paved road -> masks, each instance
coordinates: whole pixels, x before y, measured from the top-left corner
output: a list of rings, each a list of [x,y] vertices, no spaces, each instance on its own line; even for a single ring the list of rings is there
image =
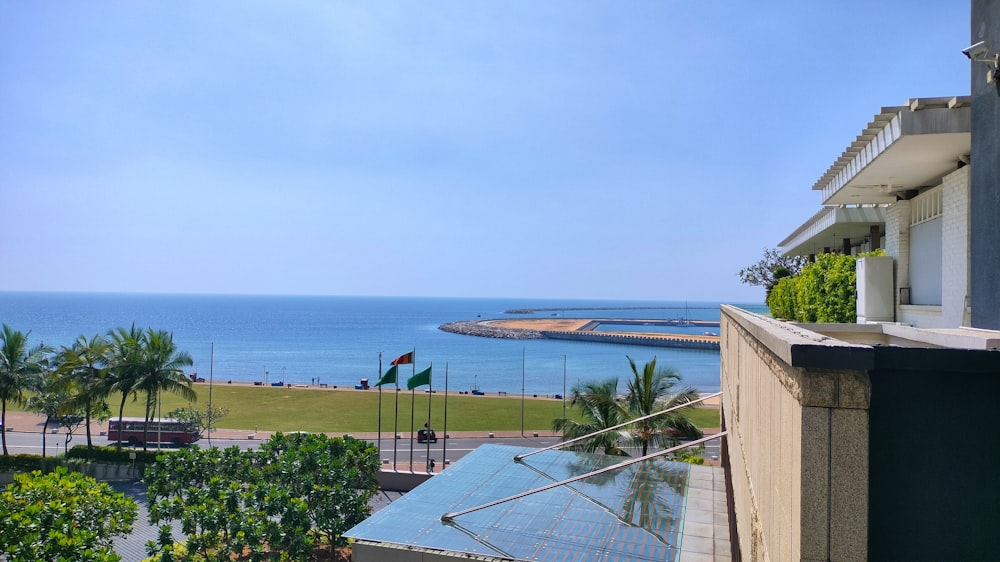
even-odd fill
[[[428,458],[434,459],[438,468],[442,467],[442,458],[453,463],[481,445],[488,443],[500,443],[508,445],[539,448],[555,444],[559,441],[555,435],[538,432],[540,437],[534,437],[532,431],[522,438],[518,432],[508,432],[493,438],[482,436],[465,436],[448,439],[440,438],[437,443],[426,444],[413,441],[412,461],[415,468],[424,466]],[[380,457],[385,468],[404,465],[408,468],[410,461],[411,440],[406,436],[394,442],[390,437],[383,437],[380,443]],[[23,453],[42,454],[42,436],[39,432],[7,432],[7,447],[11,454]],[[236,446],[246,449],[252,448],[261,443],[259,439],[213,437],[211,445],[225,448]],[[63,454],[65,434],[50,434],[45,436],[47,455]],[[718,459],[719,449],[717,441],[706,444],[705,459]],[[85,436],[76,435],[69,443],[69,447],[85,443]],[[105,437],[95,436],[94,445],[106,445],[107,441]],[[198,442],[201,447],[211,446],[206,438]],[[372,443],[379,444],[375,438],[371,438]]]

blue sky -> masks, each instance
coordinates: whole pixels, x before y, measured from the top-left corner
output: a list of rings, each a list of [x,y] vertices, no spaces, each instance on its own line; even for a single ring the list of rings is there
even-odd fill
[[[908,98],[969,94],[970,65],[960,51],[969,44],[969,2],[704,2],[659,0],[627,2],[0,2],[0,290],[590,298],[751,302],[763,300],[762,289],[740,285],[737,275],[819,209],[819,195],[810,188],[882,106],[901,105]]]

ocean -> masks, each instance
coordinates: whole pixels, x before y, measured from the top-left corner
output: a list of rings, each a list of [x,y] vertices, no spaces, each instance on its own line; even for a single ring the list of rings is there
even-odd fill
[[[29,345],[69,346],[80,335],[106,334],[111,329],[134,325],[172,332],[178,348],[191,354],[195,364],[187,372],[222,385],[228,381],[355,386],[365,377],[373,384],[385,369],[396,356],[415,350],[417,372],[433,365],[433,388],[443,389],[447,368],[449,391],[469,390],[476,387],[489,394],[499,392],[545,395],[562,394],[578,382],[618,377],[622,391],[630,371],[626,356],[631,356],[640,365],[656,357],[658,366],[669,366],[680,372],[684,383],[702,392],[719,391],[719,352],[557,340],[504,340],[446,333],[438,329],[441,324],[460,320],[565,317],[719,320],[719,303],[534,299],[294,296],[171,295],[0,292],[0,321],[29,335]],[[551,309],[519,314],[505,313],[513,309]],[[412,366],[401,367],[401,381],[410,375]],[[764,310],[763,305],[739,305],[754,311]]]

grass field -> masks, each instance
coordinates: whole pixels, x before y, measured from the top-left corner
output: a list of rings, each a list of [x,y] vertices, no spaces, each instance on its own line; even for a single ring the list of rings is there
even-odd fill
[[[364,391],[285,387],[258,387],[246,385],[217,385],[212,388],[212,404],[227,408],[230,413],[219,421],[218,427],[231,429],[271,431],[348,432],[373,432],[377,430],[379,394],[377,390]],[[448,414],[447,427],[449,431],[500,431],[521,429],[522,403],[520,396],[505,397],[461,395],[448,395]],[[550,430],[553,419],[563,417],[563,401],[559,400],[528,397],[524,402],[524,430]],[[431,398],[431,426],[437,428],[444,428],[444,394],[413,393],[413,412],[416,427],[422,426],[427,417],[428,399]],[[690,416],[699,427],[708,428],[720,427],[718,408],[693,408]],[[396,402],[393,391],[382,392],[382,431],[391,431],[396,409]],[[398,396],[398,421],[400,429],[410,427],[411,393],[403,389]],[[162,414],[189,404],[175,395],[163,394]],[[143,416],[145,400],[141,397],[137,402],[128,401],[125,410],[125,416]],[[209,385],[196,383],[195,389],[198,393],[197,407],[204,408],[208,401]],[[119,395],[110,397],[109,403],[115,416],[120,399]],[[573,417],[573,410],[567,403],[567,413]]]

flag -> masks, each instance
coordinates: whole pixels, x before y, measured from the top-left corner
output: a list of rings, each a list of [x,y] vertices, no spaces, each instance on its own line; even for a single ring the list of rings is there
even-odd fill
[[[412,390],[420,386],[431,384],[431,367],[429,367],[425,370],[417,373],[408,379],[407,384],[407,389]]]
[[[381,376],[379,380],[375,383],[374,387],[379,387],[385,384],[391,384],[397,382],[397,372],[398,368],[394,365],[388,369],[385,374]]]
[[[411,364],[414,362],[414,352],[411,352],[401,355],[391,362],[391,365],[396,365]]]

